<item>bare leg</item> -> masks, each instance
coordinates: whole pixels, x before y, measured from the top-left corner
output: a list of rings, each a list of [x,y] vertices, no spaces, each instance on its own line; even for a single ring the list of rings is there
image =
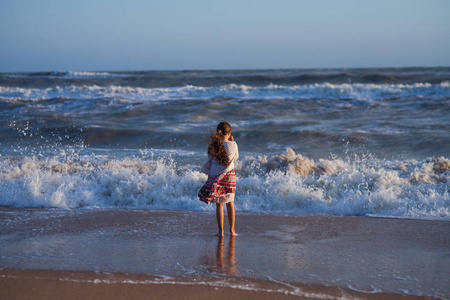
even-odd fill
[[[228,220],[230,228],[230,232],[231,236],[235,236],[239,235],[235,233],[235,216],[234,201],[228,203],[226,203],[227,209]]]
[[[222,203],[217,203],[216,206],[216,215],[219,231],[217,235],[219,236],[223,236],[224,234],[223,226],[224,218],[224,211],[223,213],[224,204]]]

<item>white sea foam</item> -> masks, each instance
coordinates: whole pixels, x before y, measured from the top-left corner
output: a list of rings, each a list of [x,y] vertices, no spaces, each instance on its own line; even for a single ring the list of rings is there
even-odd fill
[[[285,154],[255,157],[244,156],[236,168],[238,178],[236,206],[239,211],[272,213],[329,214],[386,216],[406,218],[450,219],[450,199],[449,194],[450,160],[443,158],[432,158],[422,161],[390,161],[367,158],[340,159],[336,158],[314,161],[288,150]],[[182,165],[173,159],[138,158],[134,159],[99,159],[95,157],[71,160],[66,157],[42,159],[27,157],[20,159],[3,158],[0,162],[0,205],[15,207],[52,207],[67,208],[90,207],[119,207],[153,209],[213,211],[213,206],[198,202],[197,193],[207,176],[199,171],[199,165]]]
[[[18,100],[27,101],[41,101],[60,97],[76,99],[116,98],[131,101],[137,100],[160,101],[186,99],[211,99],[219,97],[235,97],[245,99],[276,99],[280,98],[297,99],[325,98],[369,100],[412,96],[417,97],[426,96],[435,97],[450,96],[450,83],[446,81],[439,84],[420,83],[410,84],[332,84],[328,83],[290,86],[276,85],[272,84],[264,87],[256,87],[232,84],[221,86],[204,87],[187,85],[182,87],[148,88],[120,86],[74,85],[41,89],[0,86],[0,101]]]
[[[67,78],[98,78],[111,77],[116,76],[116,74],[112,74],[105,72],[82,72],[70,71],[66,71],[64,77]]]

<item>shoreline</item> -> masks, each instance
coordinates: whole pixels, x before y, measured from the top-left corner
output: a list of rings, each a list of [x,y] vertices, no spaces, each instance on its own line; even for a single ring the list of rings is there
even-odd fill
[[[213,297],[217,299],[279,299],[287,300],[292,299],[386,299],[434,299],[429,297],[378,292],[369,293],[333,286],[277,283],[272,281],[252,280],[242,278],[233,280],[232,284],[224,284],[223,280],[214,280],[210,278],[187,279],[183,278],[174,278],[170,279],[141,274],[102,273],[86,271],[21,270],[13,269],[0,269],[0,288],[2,292],[2,299],[9,300],[22,299],[128,299],[132,297],[136,299],[209,299]]]
[[[90,206],[75,208],[47,207],[22,207],[0,206],[0,214],[3,212],[8,212],[13,213],[19,211],[36,211],[59,212],[63,213],[66,212],[103,212],[107,211],[112,212],[126,212],[149,213],[184,213],[215,215],[215,209],[210,211],[206,210],[173,210],[165,208],[158,209],[145,207],[146,206],[141,207],[99,206]],[[406,220],[417,221],[427,221],[450,222],[450,220],[443,217],[437,217],[419,216],[415,217],[409,216],[379,215],[373,214],[349,215],[334,213],[304,213],[296,212],[274,211],[270,211],[270,213],[262,211],[240,211],[235,213],[242,217],[249,216],[275,216],[298,217],[332,217],[357,218],[380,219]],[[225,216],[226,214],[226,210],[224,210]],[[227,220],[225,220],[225,226]]]
[[[211,285],[195,285],[193,293],[226,293],[237,286],[249,284],[254,287],[249,291],[236,289],[243,296],[262,292],[269,295],[267,289],[279,289],[283,296],[298,287],[297,291],[312,290],[326,295],[342,293],[365,299],[374,299],[380,295],[450,298],[450,222],[446,221],[322,215],[286,215],[236,214],[237,237],[233,238],[227,235],[223,238],[215,237],[216,226],[214,213],[124,210],[63,210],[0,208],[0,285],[12,292],[24,282],[42,292],[56,280],[72,276],[106,280],[112,276],[118,280],[115,285],[137,278],[138,282],[147,282],[151,287],[142,287],[138,290],[156,289],[182,290],[190,280],[203,280]],[[80,290],[79,284],[88,286],[93,292],[111,288],[105,281],[96,286],[88,282],[70,283],[59,280],[57,286],[72,285],[72,289]],[[43,276],[46,282],[42,287],[37,278]],[[130,285],[128,293],[134,292]]]

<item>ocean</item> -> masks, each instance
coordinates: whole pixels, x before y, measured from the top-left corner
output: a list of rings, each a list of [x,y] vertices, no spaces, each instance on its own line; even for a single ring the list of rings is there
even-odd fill
[[[232,70],[218,71],[54,72],[0,73],[0,207],[84,209],[110,208],[127,209],[185,211],[214,211],[215,207],[198,201],[197,192],[208,177],[199,170],[207,157],[206,151],[209,132],[221,121],[228,121],[239,147],[240,159],[236,166],[237,181],[236,206],[237,213],[292,214],[320,214],[441,220],[450,220],[450,68]]]

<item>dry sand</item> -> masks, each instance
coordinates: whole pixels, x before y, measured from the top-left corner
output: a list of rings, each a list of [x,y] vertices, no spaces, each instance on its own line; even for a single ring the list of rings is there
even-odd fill
[[[410,295],[431,296],[441,298],[450,298],[450,221],[437,221],[331,216],[305,216],[237,214],[237,229],[240,236],[219,238],[212,235],[216,232],[215,216],[211,213],[185,212],[157,212],[122,210],[48,210],[2,208],[0,212],[0,293],[2,299],[121,299],[129,298],[162,299],[244,298],[273,299],[337,297],[373,299],[398,298],[416,298]]]

